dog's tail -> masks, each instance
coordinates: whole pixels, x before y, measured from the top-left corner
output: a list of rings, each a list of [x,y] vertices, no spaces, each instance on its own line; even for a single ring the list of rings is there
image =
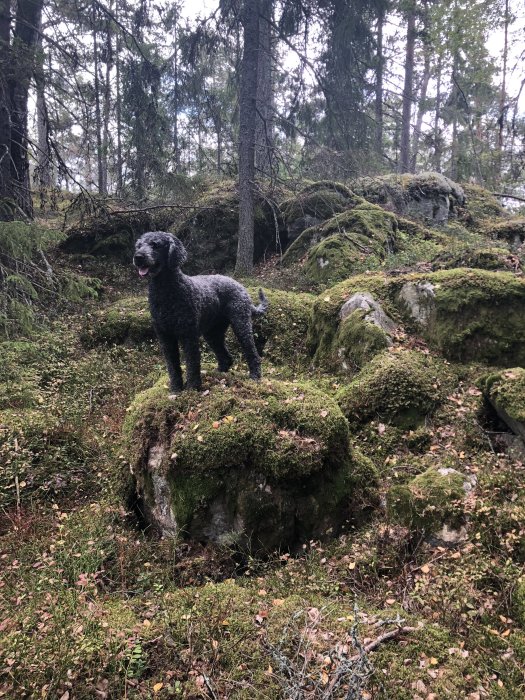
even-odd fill
[[[252,316],[258,316],[262,315],[267,312],[268,306],[268,300],[264,293],[262,289],[259,289],[259,297],[260,303],[256,306],[252,304]]]

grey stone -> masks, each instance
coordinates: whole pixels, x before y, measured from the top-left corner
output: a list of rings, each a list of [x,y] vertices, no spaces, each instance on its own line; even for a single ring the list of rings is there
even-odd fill
[[[435,310],[435,287],[428,281],[415,283],[409,281],[403,286],[399,294],[399,299],[406,307],[414,320],[424,327],[428,326]]]
[[[382,329],[388,336],[392,336],[396,332],[397,328],[395,323],[384,311],[379,303],[373,297],[369,292],[359,292],[350,297],[340,309],[340,319],[344,320],[352,313],[357,310],[363,310],[367,313],[364,319]]]

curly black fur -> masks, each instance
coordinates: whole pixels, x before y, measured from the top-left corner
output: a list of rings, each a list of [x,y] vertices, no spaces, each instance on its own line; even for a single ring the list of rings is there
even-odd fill
[[[172,235],[164,232],[147,232],[138,239],[135,246],[134,263],[141,277],[149,277],[149,303],[154,326],[164,353],[170,378],[170,387],[172,392],[182,391],[183,385],[179,348],[179,342],[185,355],[187,371],[186,388],[201,389],[201,375],[199,337],[203,336],[217,357],[219,371],[229,371],[233,361],[225,345],[225,334],[230,324],[240,344],[248,365],[251,379],[258,380],[261,376],[261,360],[254,344],[252,325],[252,317],[267,311],[268,303],[263,291],[259,290],[260,305],[254,306],[245,288],[233,279],[222,275],[207,275],[187,276],[180,269],[188,257],[182,242]]]

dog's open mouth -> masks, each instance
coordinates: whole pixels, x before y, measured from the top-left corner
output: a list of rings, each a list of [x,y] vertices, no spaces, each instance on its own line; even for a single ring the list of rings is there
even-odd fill
[[[137,267],[138,272],[141,277],[144,277],[148,275],[150,270],[149,267]]]

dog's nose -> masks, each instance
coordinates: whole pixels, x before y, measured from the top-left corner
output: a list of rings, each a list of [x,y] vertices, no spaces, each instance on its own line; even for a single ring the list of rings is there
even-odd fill
[[[133,261],[136,266],[142,266],[144,265],[146,261],[144,257],[144,256],[139,253],[138,253],[134,255]]]

